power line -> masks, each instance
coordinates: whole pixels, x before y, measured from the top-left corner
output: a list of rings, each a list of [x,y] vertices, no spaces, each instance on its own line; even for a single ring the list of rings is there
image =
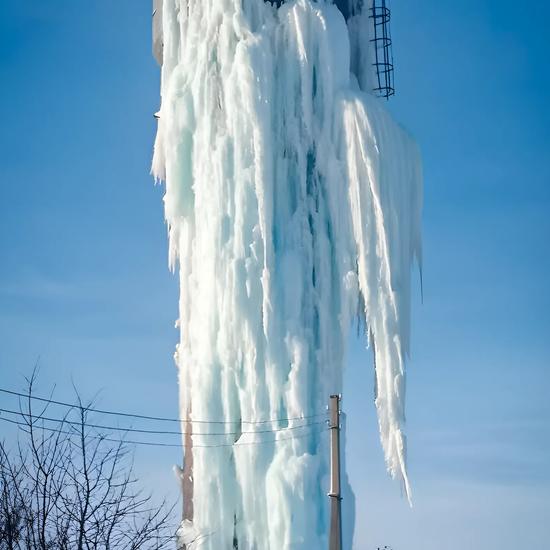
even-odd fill
[[[162,422],[182,422],[182,419],[171,418],[167,417],[151,416],[133,413],[104,410],[91,407],[84,407],[80,405],[55,400],[22,393],[0,387],[0,392],[11,395],[43,402],[49,404],[62,406],[72,408],[78,408],[95,413],[102,414]],[[327,417],[327,411],[322,413],[297,417],[281,418],[254,421],[250,420],[226,421],[204,420],[192,420],[193,423],[202,424],[233,424],[239,422],[243,424],[266,424],[276,422],[286,422],[302,420],[306,420],[314,418]]]
[[[293,430],[309,426],[324,424],[326,422],[320,422],[308,423],[298,426],[289,427],[265,430],[239,431],[231,432],[194,432],[140,429],[128,427],[121,427],[101,425],[85,422],[84,424],[90,428],[114,431],[119,431],[148,434],[165,435],[176,435],[181,436],[185,435],[208,436],[218,436],[247,434],[266,433],[273,433],[281,431],[286,431]],[[36,420],[41,420],[51,422],[56,422],[62,424],[67,424],[73,426],[79,426],[83,423],[65,419],[53,418],[42,415],[35,415],[31,413],[0,408],[0,413],[2,412]]]
[[[314,430],[304,434],[296,435],[289,437],[282,437],[267,440],[250,442],[204,445],[197,445],[193,444],[192,448],[206,448],[229,447],[234,447],[265,444],[304,438],[314,435],[328,432],[328,428],[323,429]],[[87,437],[94,439],[108,442],[157,447],[165,447],[182,448],[182,444],[174,444],[158,442],[151,442],[128,440],[120,440],[99,436],[88,435]],[[79,435],[76,431],[70,432],[62,430],[51,428],[44,426],[34,426],[39,429],[55,433],[59,433],[71,436]],[[0,421],[4,421],[19,426],[20,428],[29,428],[29,424],[6,418],[0,416]]]

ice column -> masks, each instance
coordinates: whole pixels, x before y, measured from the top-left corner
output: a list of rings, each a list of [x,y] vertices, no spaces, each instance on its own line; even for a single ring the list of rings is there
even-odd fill
[[[163,55],[160,115],[153,162],[153,175],[166,183],[165,212],[169,232],[171,268],[180,267],[180,342],[175,356],[179,374],[182,427],[194,433],[187,441],[187,454],[192,456],[192,511],[182,525],[181,537],[206,549],[273,550],[326,548],[328,532],[328,443],[323,422],[329,393],[340,392],[349,327],[360,311],[376,353],[377,399],[381,438],[389,471],[409,490],[405,464],[404,412],[404,367],[409,344],[410,269],[414,259],[420,260],[421,173],[417,147],[369,92],[368,41],[358,39],[357,26],[364,15],[355,0],[353,16],[347,22],[332,1],[293,0],[276,7],[261,0],[164,0],[161,7]],[[351,532],[344,539],[351,548]]]

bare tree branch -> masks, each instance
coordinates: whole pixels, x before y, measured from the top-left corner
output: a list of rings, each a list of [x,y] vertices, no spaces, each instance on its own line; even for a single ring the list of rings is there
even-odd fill
[[[92,402],[85,404],[77,392],[77,406],[67,411],[59,423],[53,429],[45,416],[50,404],[46,403],[37,410],[33,409],[33,395],[38,375],[37,367],[26,380],[25,399],[20,399],[19,408],[23,426],[16,446],[10,452],[4,443],[0,441],[0,550],[157,550],[176,547],[175,529],[171,530],[171,523],[174,519],[174,506],[168,506],[165,500],[156,506],[151,495],[143,493],[134,474],[132,453],[123,440],[115,443],[108,433],[98,433],[90,427],[88,419]],[[78,415],[78,421],[69,421],[70,415]]]

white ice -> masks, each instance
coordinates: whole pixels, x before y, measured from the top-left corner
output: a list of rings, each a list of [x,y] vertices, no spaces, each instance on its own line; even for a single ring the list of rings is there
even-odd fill
[[[404,427],[404,369],[409,346],[410,267],[421,255],[420,221],[422,194],[420,161],[416,145],[371,93],[373,78],[366,3],[349,0],[353,16],[347,22],[332,1],[292,0],[278,9],[262,0],[164,0],[162,11],[163,55],[160,116],[153,161],[153,175],[166,183],[165,212],[169,231],[171,268],[180,263],[180,340],[175,357],[179,372],[181,415],[193,435],[193,516],[182,524],[182,536],[209,550],[231,549],[237,540],[239,550],[326,549],[328,526],[328,436],[323,421],[329,394],[341,392],[349,328],[358,314],[363,318],[376,358],[377,406],[381,439],[389,472],[400,481],[409,496]],[[352,520],[345,533],[344,546],[351,549]],[[348,486],[343,504],[352,510],[353,496]],[[205,424],[196,421],[223,421],[227,424]],[[227,431],[228,435],[197,435]]]

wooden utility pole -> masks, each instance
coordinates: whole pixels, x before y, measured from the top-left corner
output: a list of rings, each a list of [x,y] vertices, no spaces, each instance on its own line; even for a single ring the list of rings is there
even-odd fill
[[[340,473],[340,405],[341,395],[330,395],[330,420],[331,442],[331,485],[329,494],[331,505],[331,514],[329,544],[329,550],[342,550],[341,494]]]

